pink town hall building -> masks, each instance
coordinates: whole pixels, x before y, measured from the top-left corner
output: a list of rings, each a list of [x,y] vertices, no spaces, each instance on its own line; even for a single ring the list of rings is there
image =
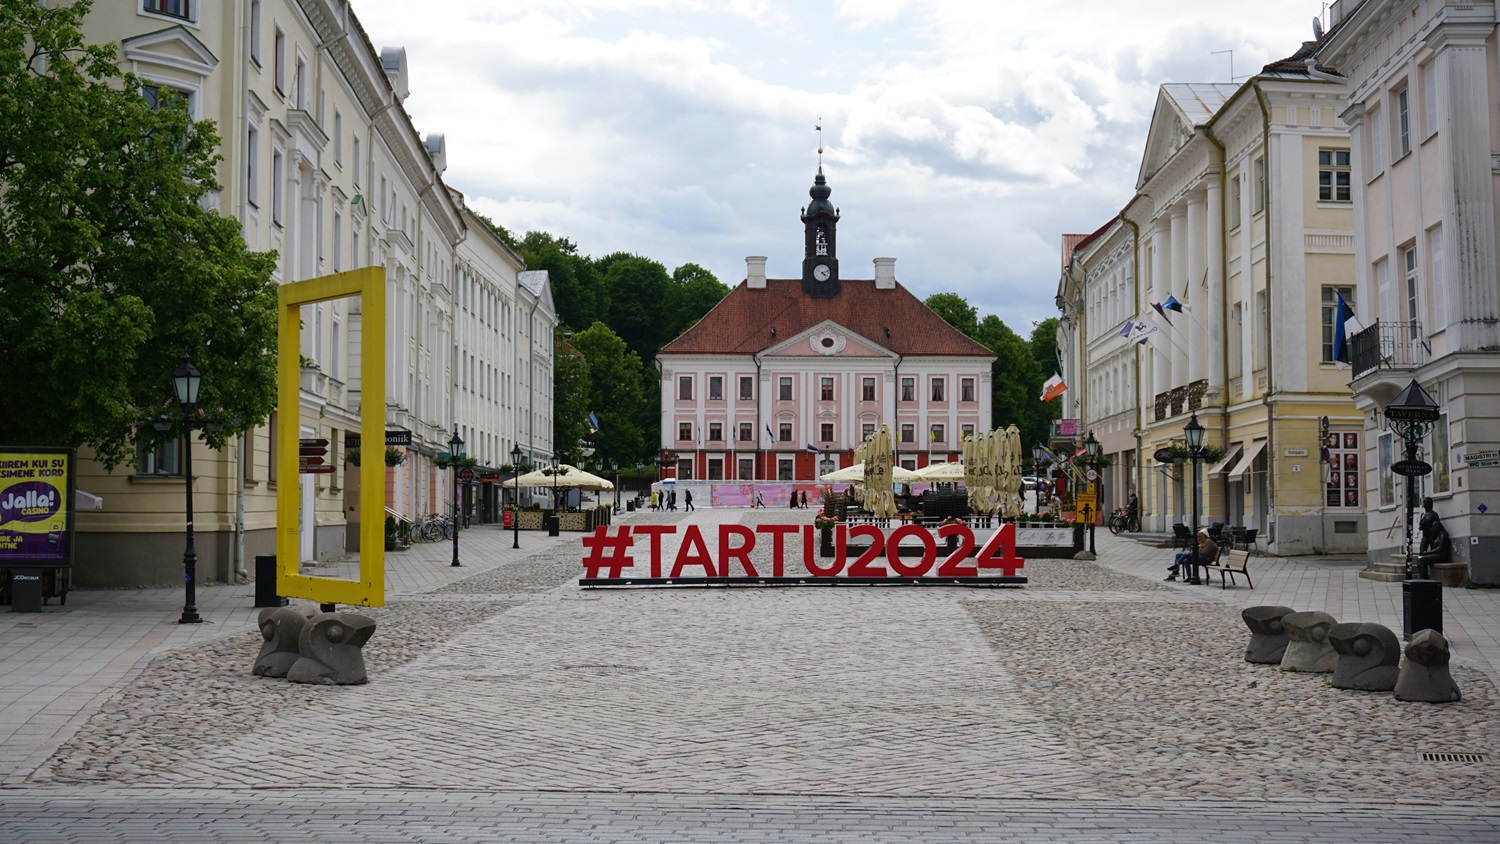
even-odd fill
[[[837,251],[838,210],[829,201],[830,190],[820,167],[801,218],[805,235],[801,279],[767,279],[765,257],[747,257],[747,276],[710,313],[660,351],[656,359],[661,376],[661,451],[669,457],[664,476],[701,490],[726,485],[767,491],[766,503],[785,501],[786,492],[816,484],[818,476],[852,464],[852,450],[883,423],[891,427],[898,464],[912,469],[960,457],[962,437],[992,426],[992,351],[947,324],[895,279],[894,258],[875,258],[873,279],[842,278]]]

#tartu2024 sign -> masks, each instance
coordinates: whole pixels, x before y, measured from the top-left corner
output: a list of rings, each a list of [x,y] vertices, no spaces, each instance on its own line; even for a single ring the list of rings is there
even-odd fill
[[[644,585],[818,585],[901,583],[909,584],[1022,585],[1028,579],[1018,574],[1025,561],[1016,555],[1016,525],[1002,524],[981,543],[967,524],[944,525],[934,530],[917,525],[903,525],[889,530],[873,525],[838,525],[831,533],[832,554],[825,557],[813,525],[766,524],[757,526],[721,524],[712,547],[699,525],[684,526],[675,554],[664,554],[665,541],[680,532],[678,524],[601,527],[584,536],[581,586]],[[806,575],[786,573],[789,554],[797,554]],[[754,562],[750,557],[760,543],[769,545],[769,554]],[[957,543],[952,549],[938,545],[951,539]]]
[[[0,446],[0,567],[70,566],[73,556],[73,470],[75,461],[73,450],[64,448],[22,447]]]

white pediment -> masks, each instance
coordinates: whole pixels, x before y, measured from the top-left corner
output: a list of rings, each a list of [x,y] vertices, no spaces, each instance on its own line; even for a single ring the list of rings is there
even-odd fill
[[[874,358],[892,358],[897,357],[892,351],[831,320],[825,320],[771,347],[761,356],[766,357],[793,357]]]
[[[128,60],[143,65],[174,68],[206,77],[217,67],[219,61],[208,48],[185,28],[179,25],[158,31],[126,39],[122,43],[124,57]]]

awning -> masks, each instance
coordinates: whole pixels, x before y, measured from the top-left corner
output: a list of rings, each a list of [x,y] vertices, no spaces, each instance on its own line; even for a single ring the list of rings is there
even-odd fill
[[[1213,478],[1222,473],[1227,468],[1233,465],[1242,452],[1241,446],[1236,445],[1231,447],[1226,453],[1224,458],[1209,468],[1205,477],[1209,478]]]
[[[1239,462],[1227,477],[1230,482],[1243,480],[1244,476],[1251,470],[1256,460],[1265,449],[1267,440],[1257,440],[1247,449]]]

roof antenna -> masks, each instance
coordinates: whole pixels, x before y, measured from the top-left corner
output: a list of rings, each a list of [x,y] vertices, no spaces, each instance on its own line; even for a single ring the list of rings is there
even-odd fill
[[[1235,80],[1233,57],[1233,52],[1232,48],[1227,50],[1211,51],[1211,55],[1225,54],[1226,52],[1229,56],[1230,77],[1229,81],[1232,85]]]

